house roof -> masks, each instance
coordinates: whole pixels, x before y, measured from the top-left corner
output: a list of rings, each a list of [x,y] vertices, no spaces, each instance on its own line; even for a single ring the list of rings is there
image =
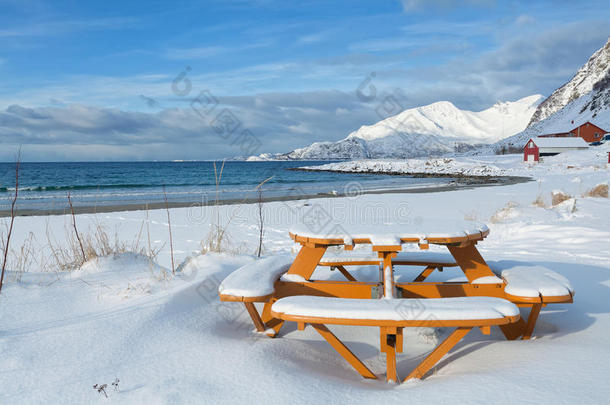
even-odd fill
[[[584,126],[587,124],[589,124],[603,131],[605,131],[605,130],[593,122],[589,121],[586,121],[576,126],[571,130],[569,131],[571,132],[576,130],[580,127]]]
[[[578,148],[578,147],[587,148],[588,144],[584,139],[580,137],[536,137],[532,139],[538,147],[555,147]]]

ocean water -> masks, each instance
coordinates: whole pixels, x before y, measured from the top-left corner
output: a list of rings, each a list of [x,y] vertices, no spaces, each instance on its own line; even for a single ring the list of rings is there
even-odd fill
[[[123,206],[160,203],[164,202],[164,188],[170,203],[208,203],[216,198],[216,186],[213,162],[90,162],[44,163],[23,162],[21,166],[18,209],[35,211],[64,210],[68,207],[67,196],[69,192],[75,207]],[[238,200],[256,197],[255,187],[264,180],[273,177],[262,187],[266,198],[288,197],[332,193],[358,193],[363,191],[420,187],[446,183],[452,179],[415,178],[399,176],[294,171],[286,169],[307,165],[321,164],[326,162],[305,162],[284,161],[280,162],[226,162],[222,173],[218,195],[221,200]],[[0,211],[10,210],[10,201],[14,191],[14,163],[0,163]],[[217,163],[217,174],[219,174],[221,164]]]

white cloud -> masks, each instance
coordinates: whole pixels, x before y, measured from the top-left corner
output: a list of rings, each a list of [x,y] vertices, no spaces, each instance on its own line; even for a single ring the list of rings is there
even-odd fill
[[[533,24],[537,23],[536,22],[535,18],[531,16],[526,14],[521,14],[523,15],[518,16],[515,22],[517,26],[525,26]]]
[[[252,49],[267,47],[271,46],[274,42],[271,40],[263,40],[241,45],[225,46],[209,46],[189,48],[168,48],[163,52],[163,56],[168,59],[186,60],[202,59],[229,53],[232,52],[240,52]]]
[[[495,4],[496,0],[401,0],[401,3],[405,12],[417,11],[426,7],[439,8],[455,8],[466,5],[469,6],[484,6],[488,7]]]
[[[218,114],[226,108],[236,117],[240,124],[235,134],[247,128],[263,144],[257,152],[282,152],[307,145],[316,141],[341,139],[362,123],[373,123],[377,118],[372,108],[359,102],[354,95],[335,91],[303,93],[277,93],[235,97],[218,97],[220,103],[213,113],[202,116],[189,107],[165,109],[151,113],[99,107],[77,104],[32,108],[14,105],[0,111],[0,136],[4,146],[0,151],[0,159],[10,159],[18,146],[23,144],[24,160],[68,160],[83,159],[102,160],[131,159],[135,160],[158,159],[212,159],[246,154],[239,142],[234,142],[234,136],[222,137],[212,129],[211,123]],[[336,111],[343,112],[337,116]]]
[[[188,60],[205,58],[217,55],[221,53],[226,49],[218,46],[210,46],[208,47],[186,48],[175,48],[167,49],[164,53],[164,57],[168,59],[181,59]]]
[[[321,42],[328,39],[336,30],[325,30],[321,31],[312,33],[301,36],[297,39],[297,43],[302,44],[309,44]]]
[[[110,18],[89,19],[77,20],[45,21],[29,25],[21,25],[10,28],[3,27],[0,31],[0,38],[19,37],[29,37],[53,35],[58,35],[81,31],[121,29],[133,27],[137,22],[136,19],[129,17],[114,17]]]

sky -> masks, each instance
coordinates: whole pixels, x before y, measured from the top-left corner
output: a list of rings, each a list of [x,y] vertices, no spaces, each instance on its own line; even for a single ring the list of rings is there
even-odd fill
[[[567,81],[610,36],[610,8],[605,1],[384,0],[372,1],[321,1],[229,0],[160,2],[156,0],[88,2],[70,1],[0,0],[0,160],[11,162],[20,146],[25,161],[148,160],[211,160],[251,154],[285,152],[319,141],[337,141],[362,126],[380,121],[379,106],[390,94],[402,110],[446,99],[462,109],[481,111],[499,101],[512,101],[534,94],[547,95]]]

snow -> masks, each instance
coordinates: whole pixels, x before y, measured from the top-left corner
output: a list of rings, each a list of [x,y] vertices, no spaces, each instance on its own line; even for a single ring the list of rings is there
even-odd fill
[[[533,142],[539,147],[553,147],[576,148],[588,148],[589,146],[586,141],[582,138],[578,137],[536,137],[532,138]]]
[[[335,319],[395,321],[411,321],[436,320],[440,322],[454,320],[473,320],[496,319],[518,315],[520,310],[512,303],[503,299],[491,297],[466,297],[431,299],[346,299],[330,297],[298,296],[293,296],[280,299],[272,307],[272,311],[294,316],[315,317]]]
[[[372,159],[333,163],[316,166],[303,166],[302,168],[309,170],[327,170],[341,172],[368,173],[407,174],[423,174],[427,175],[431,174],[461,176],[501,176],[507,174],[504,170],[497,166],[487,162],[473,161],[469,161],[464,158],[459,160],[455,158],[429,158],[427,159],[391,160],[387,159]]]
[[[395,262],[413,262],[446,264],[448,265],[455,264],[455,260],[451,254],[447,253],[423,251],[412,251],[408,252],[399,252],[393,260]],[[364,255],[358,251],[363,249],[359,249],[355,251],[346,251],[341,254],[328,253],[328,250],[320,261],[326,264],[345,262],[343,263],[354,262],[380,262],[381,260],[377,254],[372,254]]]
[[[404,261],[428,263],[446,264],[449,265],[455,264],[455,259],[451,254],[447,253],[427,251],[417,251],[415,252],[401,252],[396,255],[395,261]]]
[[[496,141],[525,129],[530,118],[541,99],[542,95],[532,95],[513,102],[500,102],[489,108],[480,112],[461,110],[448,101],[437,102],[429,105],[406,110],[392,117],[370,126],[364,126],[350,134],[347,138],[357,138],[369,141],[385,138],[396,133],[426,135],[447,138],[474,143],[484,143]]]
[[[287,272],[294,259],[293,255],[277,255],[257,260],[242,267],[236,270],[223,280],[218,289],[219,294],[238,297],[260,297],[272,294],[274,291],[274,283],[279,279],[281,275]]]
[[[383,381],[363,381],[314,330],[297,331],[295,325],[288,323],[274,340],[256,333],[243,304],[218,301],[218,286],[230,273],[253,261],[258,242],[257,204],[239,204],[218,207],[222,221],[233,220],[227,230],[233,241],[232,252],[200,254],[201,242],[212,227],[214,207],[171,208],[175,262],[182,263],[172,275],[166,210],[150,210],[151,245],[160,251],[153,264],[143,256],[130,254],[98,258],[75,272],[43,268],[51,253],[45,235],[48,229],[61,241],[71,216],[17,217],[12,243],[17,250],[32,231],[36,237],[36,260],[22,273],[11,267],[0,295],[0,404],[51,403],[108,403],[139,404],[212,402],[222,404],[242,401],[271,403],[318,402],[393,402],[440,403],[450,395],[455,403],[606,403],[610,395],[607,376],[610,371],[610,301],[606,299],[610,288],[610,199],[583,197],[588,189],[610,180],[606,145],[554,156],[533,167],[523,163],[520,155],[463,157],[456,160],[457,167],[495,167],[507,174],[533,176],[534,182],[426,193],[392,193],[265,203],[265,256],[291,254],[298,248],[288,236],[289,229],[314,212],[332,214],[326,228],[340,226],[350,229],[372,213],[390,232],[399,233],[403,225],[434,216],[441,220],[471,219],[488,225],[491,234],[476,246],[492,268],[503,269],[520,266],[542,266],[566,278],[577,293],[572,304],[554,304],[542,309],[532,341],[506,341],[496,327],[489,336],[474,332],[465,337],[429,377],[416,384],[389,386]],[[379,353],[379,328],[331,326],[331,330],[377,375],[385,373],[385,356]],[[100,222],[117,232],[122,239],[132,241],[148,216],[143,211],[75,215],[82,232]],[[417,329],[406,330],[405,349],[397,358],[399,376],[407,372],[437,345]],[[398,266],[395,271],[396,282],[412,281],[422,266]],[[379,282],[379,266],[358,266],[357,280]],[[120,378],[120,391],[108,390],[108,400],[91,388],[94,384],[109,383]],[[431,274],[426,281],[444,281],[462,274],[456,267]],[[345,280],[342,275],[320,266],[313,275],[317,279]],[[550,192],[559,188],[572,199],[552,208]],[[447,248],[430,245],[430,252],[447,254]]]
[[[505,292],[510,295],[524,297],[537,297],[541,296],[546,297],[574,295],[574,290],[568,279],[553,271],[541,266],[529,266],[520,265],[500,270],[500,275],[506,282]]]
[[[383,272],[383,282],[384,292],[383,299],[390,299],[394,298],[394,294],[393,271],[393,267],[388,265],[389,266],[384,267]]]
[[[432,174],[456,177],[486,177],[511,176],[530,177],[536,179],[546,177],[553,171],[566,175],[589,172],[606,171],[610,146],[610,142],[583,150],[566,151],[554,156],[542,157],[543,163],[539,164],[530,164],[523,162],[523,154],[510,155],[461,156],[450,158],[436,158],[397,160],[383,159],[379,160],[371,159],[332,163],[315,166],[302,166],[308,170],[322,170],[339,172],[400,174],[411,175],[428,175]],[[609,177],[603,177],[605,181]]]
[[[380,223],[375,220],[369,222],[365,221],[358,224],[353,224],[348,228],[337,228],[317,230],[306,224],[298,224],[291,227],[290,232],[299,236],[316,239],[343,239],[346,244],[350,244],[355,239],[368,239],[373,245],[382,246],[391,246],[400,245],[402,239],[410,239],[453,238],[478,235],[489,230],[485,224],[460,220],[442,220],[432,217],[430,218],[421,218],[417,223],[403,224],[399,230],[394,230],[396,223]]]
[[[381,260],[378,256],[374,254],[364,255],[360,254],[356,255],[351,254],[346,252],[345,254],[330,254],[326,253],[321,260],[321,262],[327,264],[338,263],[361,262],[380,262]]]
[[[472,284],[499,284],[497,283],[503,284],[503,280],[495,276],[483,276],[485,277],[480,277],[472,281]]]

